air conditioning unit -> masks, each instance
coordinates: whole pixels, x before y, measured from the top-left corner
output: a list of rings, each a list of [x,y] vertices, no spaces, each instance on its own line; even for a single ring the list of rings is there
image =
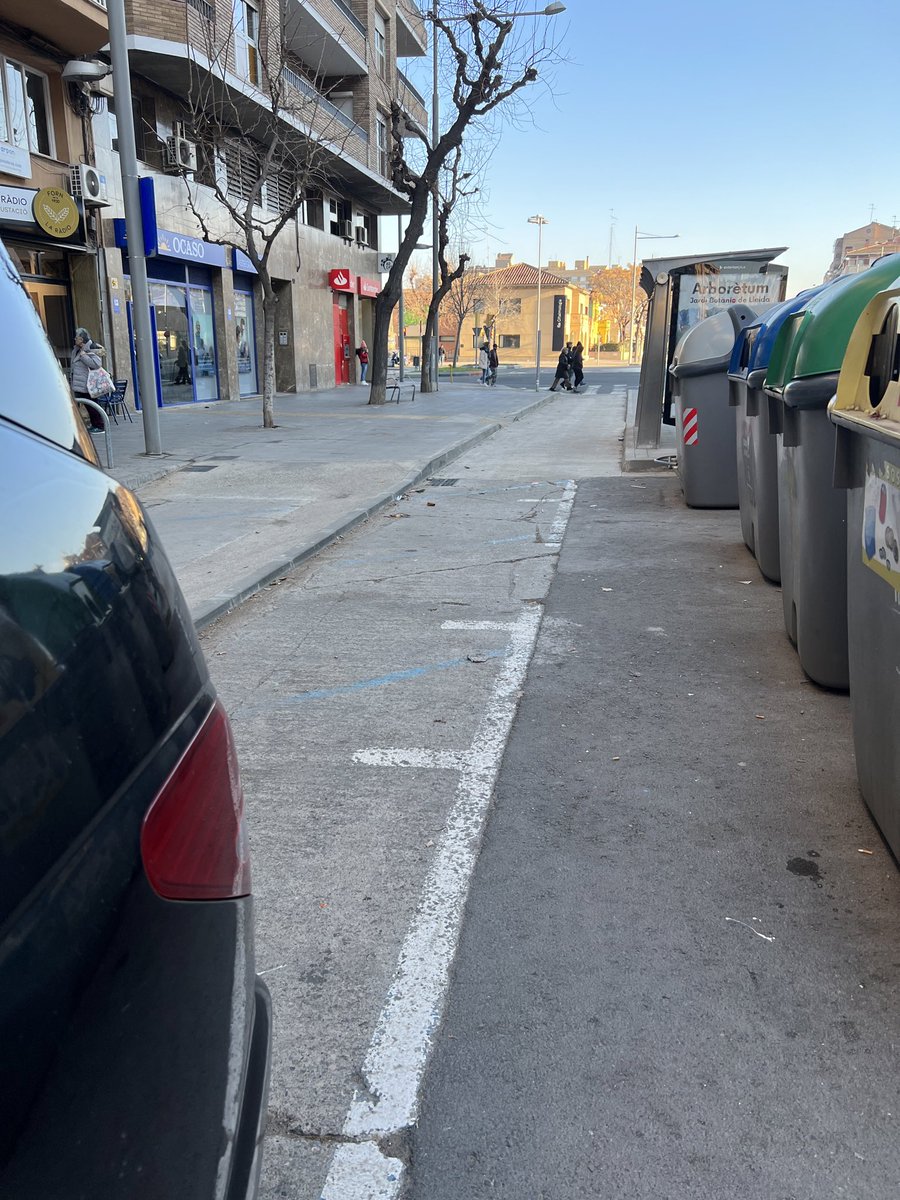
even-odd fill
[[[172,135],[167,138],[167,158],[168,166],[178,170],[193,171],[197,170],[197,146],[195,142],[178,135]]]
[[[357,226],[355,229],[355,237],[357,242],[362,245],[368,245],[368,232],[366,226]]]
[[[352,240],[354,235],[352,220],[343,220],[339,222],[340,236],[347,239]]]
[[[81,199],[86,207],[93,206],[98,207],[107,206],[109,202],[105,177],[95,167],[82,163],[78,163],[71,166],[71,180],[72,192],[75,197]]]

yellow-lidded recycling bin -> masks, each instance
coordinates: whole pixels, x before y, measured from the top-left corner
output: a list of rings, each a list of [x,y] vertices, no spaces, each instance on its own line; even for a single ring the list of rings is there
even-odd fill
[[[896,718],[900,707],[900,277],[890,287],[878,293],[862,311],[846,349],[835,399],[829,404],[829,417],[837,427],[834,485],[845,488],[847,497],[848,641],[851,712],[860,790],[895,855],[900,856],[900,738]]]

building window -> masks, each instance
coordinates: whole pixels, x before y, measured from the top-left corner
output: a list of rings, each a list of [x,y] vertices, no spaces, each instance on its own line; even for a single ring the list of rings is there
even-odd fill
[[[329,231],[332,235],[352,239],[353,234],[352,213],[352,206],[343,199],[332,197],[329,202]]]
[[[294,202],[297,192],[296,181],[292,170],[286,165],[278,166],[273,164],[269,170],[266,186],[266,207],[271,212],[280,214],[286,212]]]
[[[156,131],[155,106],[153,102],[138,96],[132,96],[132,108],[136,158],[153,166],[162,165]],[[108,97],[107,104],[110,120],[111,148],[115,153],[119,150],[116,102],[114,97]]]
[[[303,213],[302,217],[303,223],[312,228],[324,229],[324,203],[321,190],[313,188],[307,189],[303,205]]]
[[[386,48],[387,38],[386,21],[376,8],[374,27],[374,47],[377,71],[381,78],[387,78]]]
[[[376,143],[378,162],[378,169],[381,175],[388,176],[387,126],[386,120],[380,116],[376,116]]]
[[[256,194],[256,202],[259,203],[261,199],[257,190],[260,177],[260,165],[256,154],[251,146],[244,142],[232,141],[228,140],[222,145],[221,154],[225,170],[225,184],[228,194],[246,201]]]
[[[501,299],[499,305],[499,316],[516,316],[521,315],[521,298],[513,298],[509,299]]]
[[[235,0],[234,12],[235,46],[237,69],[248,81],[256,86],[261,86],[260,33],[260,17],[258,5],[252,0]]]
[[[500,335],[500,349],[520,349],[520,335]]]
[[[53,157],[55,152],[49,102],[48,83],[46,76],[11,60],[4,58],[2,85],[0,92],[0,139],[33,153]]]

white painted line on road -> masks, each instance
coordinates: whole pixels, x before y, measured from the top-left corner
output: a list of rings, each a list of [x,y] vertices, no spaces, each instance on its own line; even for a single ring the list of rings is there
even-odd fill
[[[343,1128],[344,1137],[357,1140],[340,1146],[335,1153],[322,1194],[322,1200],[392,1200],[400,1193],[401,1179],[396,1178],[394,1190],[374,1190],[370,1174],[356,1169],[361,1145],[368,1143],[367,1171],[373,1162],[396,1163],[384,1157],[375,1143],[380,1136],[407,1129],[416,1119],[419,1087],[446,998],[450,965],[458,942],[463,910],[493,789],[540,624],[542,610],[532,605],[524,609],[510,631],[510,645],[469,750],[460,756],[461,774],[454,802],[399,957],[393,980],[377,1023],[362,1069],[367,1089],[355,1092]]]
[[[450,751],[438,751],[422,748],[389,748],[385,749],[367,748],[353,754],[353,761],[366,765],[375,766],[399,766],[432,769],[444,769],[463,770],[467,759],[466,752]]]
[[[497,631],[512,631],[515,627],[515,622],[471,621],[462,621],[448,620],[441,623],[440,629],[445,630]]]
[[[560,546],[571,512],[575,497],[577,486],[574,481],[569,480],[566,484],[556,517],[550,530],[547,543],[548,546]]]
[[[403,1161],[385,1156],[373,1142],[364,1142],[343,1145],[334,1155],[326,1182],[320,1200],[393,1200],[398,1195],[403,1169]]]

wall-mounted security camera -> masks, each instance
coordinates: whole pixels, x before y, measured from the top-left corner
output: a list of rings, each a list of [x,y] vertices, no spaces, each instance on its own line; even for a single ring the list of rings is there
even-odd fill
[[[65,64],[62,74],[63,80],[72,83],[93,83],[103,79],[112,72],[111,66],[98,60],[71,60]]]

